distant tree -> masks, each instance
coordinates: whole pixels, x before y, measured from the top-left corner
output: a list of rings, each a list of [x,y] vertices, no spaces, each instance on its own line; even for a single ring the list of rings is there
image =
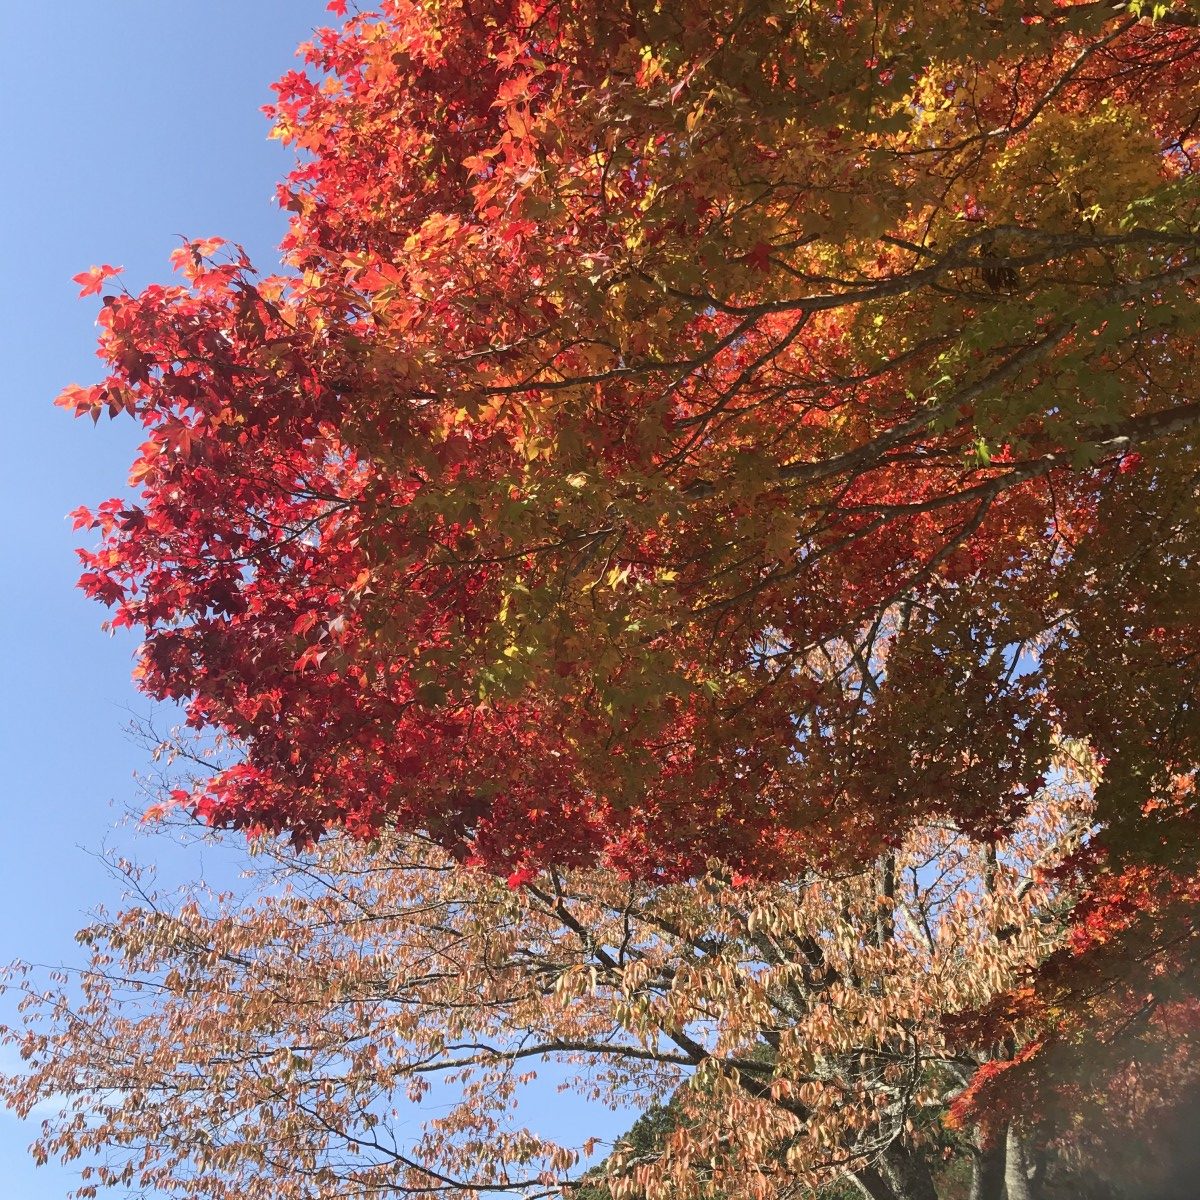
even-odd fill
[[[736,881],[716,867],[694,884],[637,884],[600,870],[544,871],[513,887],[458,863],[424,839],[388,832],[369,845],[340,839],[299,858],[259,842],[253,870],[238,894],[157,896],[135,866],[118,864],[137,902],[82,931],[93,961],[80,978],[46,990],[26,979],[25,1028],[4,1033],[26,1058],[26,1071],[0,1079],[0,1095],[21,1113],[61,1103],[63,1115],[46,1121],[35,1154],[85,1160],[84,1196],[102,1184],[207,1200],[273,1200],[465,1192],[634,1198],[860,1196],[883,1200],[1001,1198],[1006,1167],[1034,1180],[1045,1148],[1037,1124],[1005,1109],[958,1130],[942,1124],[949,1105],[993,1058],[1013,1056],[1013,1044],[983,1053],[948,1040],[942,1018],[1003,991],[1063,937],[1050,869],[1077,846],[1090,818],[1086,791],[1065,787],[1041,794],[1033,812],[997,847],[981,846],[950,826],[930,826],[863,871],[764,884]],[[557,1146],[523,1124],[527,1086],[548,1060],[592,1101],[647,1111],[589,1173],[590,1145]]]

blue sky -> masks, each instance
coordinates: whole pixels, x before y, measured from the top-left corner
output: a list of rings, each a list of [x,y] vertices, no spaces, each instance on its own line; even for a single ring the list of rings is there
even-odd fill
[[[68,510],[118,492],[139,436],[133,424],[74,422],[51,403],[61,386],[98,379],[94,347],[96,300],[80,301],[70,276],[100,262],[124,264],[130,288],[170,276],[168,256],[182,236],[223,235],[243,243],[258,261],[269,263],[284,226],[271,192],[291,160],[268,134],[260,106],[270,100],[269,84],[292,65],[294,48],[328,18],[320,0],[0,0],[2,142],[6,184],[0,192],[0,358],[5,422],[0,454],[4,520],[0,524],[0,763],[0,963],[19,958],[50,964],[81,961],[71,936],[94,904],[118,897],[93,851],[135,840],[133,830],[112,830],[123,809],[139,801],[132,776],[146,756],[123,732],[132,711],[147,713],[128,681],[133,641],[101,634],[102,611],[73,589],[77,571]],[[0,1194],[13,1200],[62,1198],[70,1184],[70,1170],[51,1165],[36,1172],[24,1149],[32,1132],[0,1114]],[[172,866],[194,875],[213,867],[196,856]],[[157,839],[134,853],[161,855],[164,845]]]
[[[124,732],[132,716],[150,716],[150,706],[130,685],[132,637],[108,638],[99,627],[105,613],[75,590],[77,538],[64,514],[119,492],[140,436],[132,422],[75,422],[51,403],[66,383],[95,383],[101,371],[94,354],[96,299],[79,300],[71,276],[101,262],[124,265],[123,283],[132,289],[171,277],[168,256],[183,237],[225,236],[244,245],[258,264],[270,265],[285,223],[273,200],[274,185],[291,164],[259,110],[271,97],[268,85],[292,65],[295,47],[329,19],[320,0],[0,0],[0,42],[8,52],[0,78],[6,186],[0,192],[0,348],[6,424],[0,446],[4,520],[0,521],[0,763],[0,964],[18,959],[51,966],[83,962],[72,936],[94,905],[119,901],[119,891],[95,855],[105,845],[157,863],[169,878],[229,877],[239,849],[174,851],[164,839],[143,840],[121,816],[141,803],[133,773],[147,765],[147,754]],[[25,1150],[34,1132],[0,1109],[0,1196],[14,1200],[60,1200],[72,1185],[76,1169],[53,1164],[36,1170]],[[544,1085],[528,1119],[546,1132],[570,1137],[587,1106]],[[618,1133],[632,1118],[588,1111],[586,1133]],[[0,1019],[12,1020],[12,1005],[0,1000]]]

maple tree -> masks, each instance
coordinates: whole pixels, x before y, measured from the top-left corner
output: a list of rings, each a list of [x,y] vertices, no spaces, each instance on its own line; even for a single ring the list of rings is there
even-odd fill
[[[301,154],[280,195],[292,215],[281,274],[258,277],[240,249],[210,238],[179,249],[180,284],[106,295],[100,316],[107,380],[63,393],[76,413],[131,413],[148,431],[130,479],[140,494],[77,514],[102,540],[85,554],[84,587],[146,636],[137,670],[143,688],[247,746],[247,756],[182,801],[213,823],[313,837],[334,826],[368,838],[395,822],[521,884],[541,866],[606,863],[638,879],[701,876],[713,855],[753,880],[856,868],[933,820],[994,840],[1021,818],[1063,738],[1085,741],[1098,764],[1097,831],[1077,857],[1078,937],[1048,962],[1034,1003],[998,1002],[993,1021],[1042,1031],[1034,1058],[1098,1036],[1114,1015],[1170,1003],[1167,966],[1193,980],[1196,582],[1195,367],[1200,199],[1194,182],[1199,35],[1194,4],[934,3],[418,3],[393,0],[318,33],[272,107],[276,136]],[[85,292],[101,291],[116,269],[104,265],[79,277]],[[1130,972],[1117,951],[1143,942],[1156,950]]]
[[[988,1000],[1061,941],[1066,925],[1051,867],[1076,848],[1091,819],[1088,790],[1067,784],[1039,795],[1033,812],[999,845],[979,844],[945,824],[916,830],[896,852],[854,873],[735,888],[721,869],[685,884],[636,883],[604,870],[544,871],[515,890],[414,835],[384,834],[373,845],[338,838],[303,856],[260,840],[247,877],[234,893],[160,893],[135,865],[115,862],[135,901],[114,915],[101,914],[79,935],[93,957],[79,979],[48,985],[24,978],[26,1027],[2,1034],[27,1060],[24,1071],[0,1077],[0,1096],[20,1112],[50,1111],[34,1153],[83,1161],[82,1196],[109,1185],[206,1200],[458,1193],[597,1194],[620,1200],[710,1196],[788,1197],[838,1183],[874,1200],[946,1200],[972,1174],[976,1200],[1024,1200],[1054,1176],[1085,1197],[1087,1173],[1048,1151],[1035,1124],[1009,1113],[956,1132],[938,1121],[955,1095],[996,1056],[1012,1057],[1012,1046],[981,1051],[947,1041],[941,1015]],[[600,1105],[665,1106],[589,1170],[586,1124],[565,1146],[522,1124],[526,1109],[546,1111],[532,1082],[538,1073]]]

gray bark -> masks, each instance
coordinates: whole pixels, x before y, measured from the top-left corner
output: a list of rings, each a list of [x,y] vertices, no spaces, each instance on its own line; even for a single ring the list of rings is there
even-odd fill
[[[1003,1142],[998,1141],[994,1144],[983,1148],[977,1148],[975,1152],[969,1200],[1003,1200],[1005,1185],[1005,1146]]]
[[[938,1200],[936,1188],[927,1164],[920,1156],[898,1143],[894,1143],[883,1153],[880,1163],[881,1172],[899,1200]]]
[[[1030,1180],[1030,1158],[1024,1140],[1015,1124],[1009,1124],[1005,1141],[1005,1164],[1004,1171],[1007,1200],[1034,1200],[1033,1190]]]
[[[894,1143],[882,1153],[875,1166],[864,1166],[852,1172],[849,1176],[867,1200],[938,1200],[937,1191],[928,1167],[923,1158],[905,1145]]]
[[[873,1168],[860,1168],[849,1176],[867,1200],[903,1200],[897,1197],[887,1182],[879,1172]]]

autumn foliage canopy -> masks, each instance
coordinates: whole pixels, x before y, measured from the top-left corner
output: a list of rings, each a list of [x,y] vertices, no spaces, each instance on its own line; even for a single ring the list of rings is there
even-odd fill
[[[24,979],[27,1029],[0,1033],[27,1061],[21,1075],[0,1074],[0,1097],[22,1113],[64,1111],[44,1126],[33,1151],[41,1159],[81,1160],[81,1200],[103,1185],[189,1200],[336,1200],[349,1196],[584,1196],[588,1200],[821,1199],[962,1200],[954,1185],[973,1178],[976,1200],[1000,1200],[1006,1169],[1046,1155],[1035,1126],[995,1110],[987,1137],[943,1121],[952,1097],[997,1060],[954,1043],[940,1016],[994,997],[1061,940],[1051,876],[1036,877],[1076,844],[1090,807],[1086,790],[1067,786],[1045,795],[999,846],[981,846],[944,827],[916,830],[895,853],[888,884],[878,871],[736,886],[721,871],[667,886],[631,881],[603,869],[546,870],[517,890],[485,872],[462,869],[441,849],[416,836],[385,835],[371,844],[333,837],[302,856],[259,840],[251,872],[235,890],[218,897],[197,886],[174,895],[130,863],[113,863],[137,898],[117,914],[100,913],[80,935],[91,956],[80,981]],[[620,1138],[597,1164],[601,1105],[669,1118],[665,1131],[648,1145]],[[1070,1200],[1110,1200],[1059,1155],[1044,1164],[1072,1186]],[[1121,1103],[1110,1122],[1109,1137],[1143,1127],[1146,1108]],[[548,1130],[555,1085],[575,1099]],[[1142,1136],[1147,1158],[1158,1157],[1163,1144]]]
[[[279,274],[258,275],[238,247],[209,238],[178,250],[179,283],[103,297],[100,385],[70,387],[61,401],[78,414],[127,413],[147,431],[126,497],[77,514],[101,539],[85,556],[84,588],[142,635],[140,685],[245,748],[229,768],[179,800],[216,825],[293,833],[414,831],[519,885],[544,866],[606,866],[645,882],[685,881],[719,861],[747,882],[858,868],[935,822],[984,844],[1009,835],[1041,787],[1076,768],[1094,779],[1096,828],[1059,868],[1075,931],[1032,985],[977,1015],[981,1038],[1018,1023],[1043,1033],[1017,1071],[1112,1028],[1135,1040],[1194,983],[1200,512],[1197,507],[1200,33],[1195,8],[1046,2],[625,3],[388,2],[316,34],[299,69],[276,84],[274,135],[299,154],[279,197],[293,215]],[[84,292],[106,290],[110,266],[80,276]]]

